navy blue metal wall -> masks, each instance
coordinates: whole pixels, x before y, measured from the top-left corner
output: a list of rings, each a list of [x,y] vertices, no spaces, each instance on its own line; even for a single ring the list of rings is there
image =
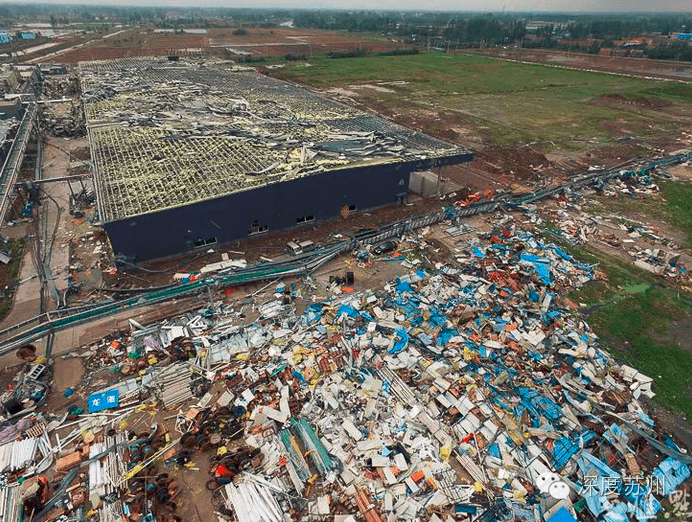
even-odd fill
[[[398,197],[408,194],[410,172],[471,160],[472,154],[463,154],[444,158],[349,168],[277,183],[200,202],[110,222],[104,224],[114,252],[136,262],[175,254],[191,250],[202,241],[214,238],[220,243],[247,237],[252,226],[267,227],[269,232],[297,226],[297,219],[310,215],[317,221],[336,217],[344,205],[353,206],[360,210],[396,203]]]

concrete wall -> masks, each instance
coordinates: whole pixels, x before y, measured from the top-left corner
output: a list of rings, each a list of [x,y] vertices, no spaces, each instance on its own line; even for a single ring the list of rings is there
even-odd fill
[[[203,247],[194,245],[202,240],[215,238],[218,243],[248,237],[252,225],[256,223],[270,232],[297,226],[297,219],[313,215],[315,222],[337,217],[343,206],[355,206],[360,210],[397,202],[397,198],[406,197],[408,192],[410,171],[429,167],[430,159],[389,165],[377,165],[339,170],[266,186],[197,203],[110,222],[104,224],[115,254],[124,256],[130,260],[141,261],[175,254]],[[452,157],[434,161],[450,163]]]

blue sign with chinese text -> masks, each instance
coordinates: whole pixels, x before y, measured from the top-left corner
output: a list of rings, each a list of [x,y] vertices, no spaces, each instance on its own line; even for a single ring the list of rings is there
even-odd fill
[[[115,389],[101,393],[95,393],[89,396],[88,401],[88,411],[91,413],[100,411],[111,408],[117,407],[119,402],[119,390]]]

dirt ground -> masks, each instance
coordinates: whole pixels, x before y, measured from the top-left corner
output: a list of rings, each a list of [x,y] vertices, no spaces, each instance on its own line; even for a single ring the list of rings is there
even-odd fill
[[[263,29],[247,28],[245,35],[235,35],[233,29],[219,29],[215,28],[208,30],[208,38],[210,47],[229,47],[257,55],[274,56],[282,56],[288,54],[301,55],[322,54],[334,51],[352,50],[359,49],[371,52],[380,52],[408,46],[395,41],[376,39],[370,40],[357,35],[313,29],[295,29],[281,28]]]
[[[477,54],[522,61],[553,64],[571,68],[610,72],[621,74],[639,76],[653,76],[663,78],[692,81],[692,64],[672,61],[637,58],[603,56],[554,50],[501,48],[489,48],[483,51],[477,50],[464,50],[463,53]]]
[[[18,54],[17,51],[11,50],[10,51],[21,56],[22,60],[29,61],[41,56],[57,52],[83,41],[86,41],[94,37],[94,35],[85,35],[74,34],[70,35],[62,36],[54,39],[42,38],[32,41],[22,42],[20,53],[25,54]],[[42,48],[43,45],[49,45],[49,47]]]
[[[156,33],[153,28],[128,30],[109,38],[94,39],[83,46],[68,51],[51,59],[58,63],[75,64],[81,61],[133,57],[177,54],[182,56],[203,53],[214,53],[226,56],[241,56],[264,57],[293,55],[308,56],[312,54],[361,49],[371,52],[379,52],[407,46],[397,42],[384,40],[371,40],[355,35],[312,29],[300,29],[278,28],[267,29],[255,28],[244,28],[245,34],[233,34],[238,30],[230,28],[209,28],[205,34],[184,33],[180,34],[164,33]],[[230,54],[226,51],[231,48]]]

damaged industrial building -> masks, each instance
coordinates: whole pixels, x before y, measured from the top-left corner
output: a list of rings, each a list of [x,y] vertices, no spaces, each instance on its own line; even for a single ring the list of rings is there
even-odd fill
[[[472,153],[322,97],[301,88],[260,74],[253,70],[235,68],[227,62],[171,61],[163,58],[89,62],[81,64],[80,70],[100,218],[108,234],[115,254],[129,261],[140,261],[179,253],[261,233],[341,217],[355,211],[407,201],[411,173],[471,161]]]
[[[650,349],[664,363],[676,365],[676,374],[642,363],[641,351],[620,350],[636,333],[614,344],[602,321],[616,301],[622,314],[634,314],[638,302],[653,310],[637,322],[644,328],[652,314],[675,314],[675,335],[691,318],[673,306],[692,295],[689,244],[658,221],[623,211],[662,202],[669,176],[692,178],[692,145],[634,160],[608,162],[562,172],[537,152],[487,170],[445,167],[473,159],[468,151],[227,61],[165,57],[81,63],[77,73],[46,79],[36,102],[10,105],[13,137],[2,201],[12,201],[8,233],[31,233],[19,278],[24,293],[16,312],[34,305],[41,313],[29,318],[15,314],[0,333],[0,352],[6,363],[0,397],[0,521],[43,522],[633,522],[690,520],[691,439],[683,414],[692,408],[671,401],[685,392],[689,372],[672,346]],[[33,134],[41,146],[28,184],[15,183],[28,137]],[[479,162],[499,158],[478,147]],[[668,387],[668,375],[678,376],[682,387]],[[671,297],[654,300],[662,287]],[[495,176],[503,183],[480,187]],[[512,177],[518,163],[526,173]]]

